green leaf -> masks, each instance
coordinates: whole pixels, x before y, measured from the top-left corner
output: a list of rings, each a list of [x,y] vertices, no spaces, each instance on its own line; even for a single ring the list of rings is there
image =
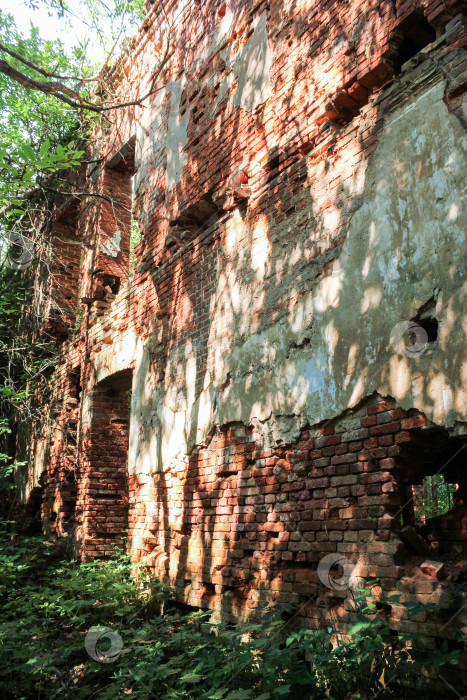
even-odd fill
[[[32,147],[28,144],[23,144],[20,148],[20,152],[23,156],[25,160],[34,161],[37,159],[37,155]]]
[[[193,683],[198,681],[203,677],[199,675],[194,673],[190,673],[192,674],[186,674],[180,678],[180,682],[185,683]]]
[[[50,141],[47,139],[41,144],[39,152],[39,156],[42,160],[46,156],[49,150],[50,146]]]

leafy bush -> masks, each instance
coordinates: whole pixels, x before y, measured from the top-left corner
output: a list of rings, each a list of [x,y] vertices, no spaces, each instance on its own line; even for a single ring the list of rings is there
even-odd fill
[[[418,522],[422,522],[427,518],[435,518],[448,512],[454,506],[454,495],[457,489],[457,485],[453,483],[447,483],[443,474],[432,475],[425,477],[423,481],[424,489],[426,496],[415,498],[416,516]]]
[[[130,696],[140,698],[176,698],[220,700],[275,700],[279,698],[356,698],[381,691],[392,676],[406,673],[406,667],[416,665],[407,648],[408,640],[395,637],[374,606],[366,603],[368,591],[356,599],[357,620],[345,639],[331,629],[290,631],[284,636],[283,607],[263,608],[257,622],[233,627],[212,620],[210,612],[182,613],[167,604],[169,593],[157,580],[147,581],[143,575],[131,578],[129,560],[125,554],[117,554],[109,561],[80,564],[63,559],[58,544],[39,537],[21,537],[1,532],[0,602],[2,613],[0,628],[0,696],[14,700],[64,697],[113,699]],[[94,656],[114,663],[102,663],[90,657],[85,647],[89,647],[87,632],[97,627],[100,638]],[[108,657],[114,638],[123,640],[121,653]],[[433,663],[455,662],[455,653],[441,653]],[[113,630],[109,637],[102,628]]]

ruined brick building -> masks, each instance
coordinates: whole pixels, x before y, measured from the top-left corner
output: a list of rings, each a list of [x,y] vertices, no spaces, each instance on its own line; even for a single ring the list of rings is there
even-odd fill
[[[321,586],[316,567],[325,554],[337,553],[353,563],[352,575],[361,581],[380,575],[385,586],[426,602],[451,598],[461,608],[467,550],[466,391],[465,245],[467,148],[467,17],[463,1],[441,0],[319,2],[315,0],[236,2],[183,0],[150,6],[139,36],[115,69],[115,83],[140,95],[159,87],[141,106],[121,108],[95,140],[95,152],[103,161],[82,167],[86,190],[106,197],[72,198],[57,208],[51,230],[53,256],[46,279],[41,281],[35,311],[60,346],[60,358],[40,398],[42,419],[31,426],[23,447],[30,459],[28,471],[17,475],[23,502],[41,510],[43,528],[69,539],[83,560],[108,555],[127,528],[132,556],[172,585],[176,599],[192,606],[212,607],[233,618],[245,617],[260,600],[293,601],[307,623],[319,627],[332,611],[338,626],[351,620],[346,593]],[[396,604],[390,612],[394,626],[407,631],[422,630],[432,646],[466,621],[453,607],[443,623],[405,619]],[[430,518],[418,506],[426,479],[440,474],[456,490],[446,512]],[[131,210],[142,235],[130,260]],[[445,566],[438,572],[423,564],[428,558]]]

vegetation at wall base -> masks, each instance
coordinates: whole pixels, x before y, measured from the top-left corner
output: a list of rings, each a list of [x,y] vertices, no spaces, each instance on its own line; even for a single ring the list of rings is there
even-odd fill
[[[376,609],[365,604],[367,590],[359,599],[357,619],[346,639],[330,628],[315,631],[304,629],[294,631],[283,619],[284,607],[263,608],[256,623],[233,626],[213,621],[209,611],[183,612],[170,604],[170,591],[155,580],[148,580],[144,573],[132,578],[132,568],[127,554],[121,551],[108,561],[79,563],[66,557],[63,542],[14,534],[11,523],[3,522],[0,534],[1,553],[0,586],[0,697],[15,700],[69,698],[176,698],[220,700],[274,700],[278,698],[292,698],[348,700],[352,698],[396,698],[410,697],[400,687],[409,677],[423,679],[422,662],[414,659],[410,649],[416,638],[395,636]],[[105,661],[97,661],[89,656],[89,631],[97,627],[111,629],[110,637],[103,634],[95,647],[95,655]],[[455,663],[457,653],[441,650],[429,658],[430,667]],[[121,639],[123,647],[109,657],[113,644]],[[437,697],[418,687],[418,697]]]

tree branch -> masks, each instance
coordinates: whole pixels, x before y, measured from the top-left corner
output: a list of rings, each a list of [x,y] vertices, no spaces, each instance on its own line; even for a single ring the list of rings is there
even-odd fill
[[[51,94],[75,109],[85,109],[99,113],[103,110],[102,109],[83,101],[78,94],[60,83],[56,83],[36,80],[29,77],[17,70],[6,61],[0,59],[0,72],[7,76],[27,89],[40,91],[46,94]]]
[[[156,88],[151,87],[150,91],[140,98],[126,102],[122,102],[110,105],[96,106],[84,100],[75,92],[60,83],[56,83],[36,80],[31,78],[20,72],[4,60],[0,59],[0,72],[26,88],[32,90],[40,91],[46,94],[50,94],[75,109],[82,109],[101,114],[105,112],[129,106],[138,106],[150,96],[160,90],[163,86]],[[163,62],[154,76],[153,83],[162,70]]]
[[[167,24],[167,42],[164,53],[158,68],[155,72],[148,92],[141,97],[123,102],[108,104],[96,105],[83,98],[79,94],[62,83],[37,80],[26,75],[15,68],[5,60],[0,59],[0,72],[13,80],[27,89],[39,91],[53,96],[67,104],[74,109],[84,109],[98,114],[129,106],[141,106],[142,102],[152,95],[159,91],[163,87],[155,88],[155,83],[167,60],[169,52],[171,27],[163,3],[159,2]],[[53,78],[60,81],[69,80],[75,80],[81,83],[95,82],[102,79],[107,61],[97,76],[88,79],[80,77],[60,76],[46,70],[0,43],[0,50],[47,78]]]
[[[131,209],[126,206],[122,203],[108,195],[98,193],[88,192],[80,192],[72,191],[68,192],[55,189],[48,187],[43,186],[38,188],[44,191],[51,192],[55,194],[77,198],[82,197],[92,197],[104,200],[126,211],[131,212]]]
[[[72,76],[63,76],[53,73],[47,71],[41,67],[17,53],[0,42],[0,50],[4,52],[29,67],[48,78],[54,78],[62,81],[65,80],[76,80],[80,82],[91,82],[96,80],[98,76],[92,78],[88,78]]]

